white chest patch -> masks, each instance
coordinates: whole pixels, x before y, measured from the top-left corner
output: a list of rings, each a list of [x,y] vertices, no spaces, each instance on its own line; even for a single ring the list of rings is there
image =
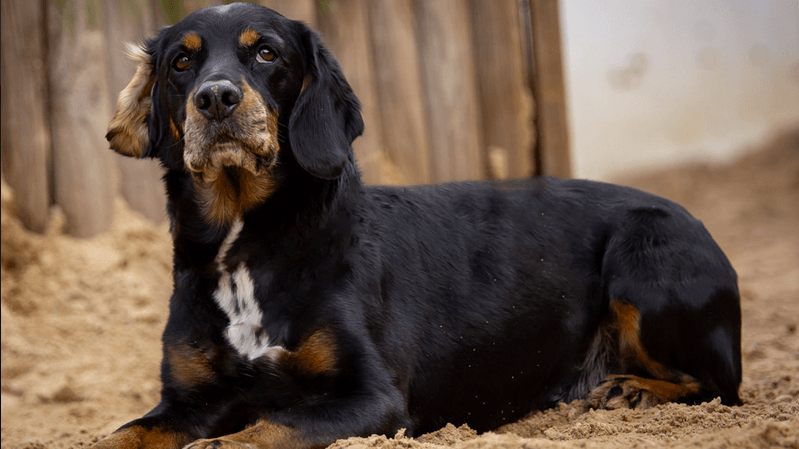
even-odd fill
[[[243,261],[232,271],[227,270],[224,264],[224,260],[230,248],[238,237],[243,225],[241,218],[235,218],[229,233],[221,245],[215,261],[220,277],[217,289],[212,294],[217,304],[225,313],[229,320],[229,325],[225,331],[225,335],[228,341],[241,355],[245,355],[251,360],[267,355],[273,359],[286,350],[280,346],[270,345],[269,338],[262,324],[263,320],[263,315],[254,293],[254,283],[246,266]]]

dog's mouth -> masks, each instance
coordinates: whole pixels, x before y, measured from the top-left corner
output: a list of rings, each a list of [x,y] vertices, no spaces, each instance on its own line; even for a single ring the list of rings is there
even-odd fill
[[[230,173],[238,169],[245,170],[255,176],[259,177],[269,172],[276,162],[277,148],[271,141],[276,139],[263,138],[258,142],[242,140],[225,133],[213,139],[207,139],[211,142],[203,146],[192,141],[187,134],[184,152],[184,161],[187,168],[192,173],[202,182],[213,182],[226,171]]]

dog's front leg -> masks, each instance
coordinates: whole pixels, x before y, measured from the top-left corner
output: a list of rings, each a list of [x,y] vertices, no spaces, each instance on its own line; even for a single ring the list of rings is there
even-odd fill
[[[373,379],[376,383],[345,397],[312,400],[304,404],[265,414],[251,426],[239,432],[217,438],[198,440],[188,445],[185,449],[234,448],[262,449],[283,448],[310,448],[325,447],[340,439],[356,436],[368,436],[374,434],[394,435],[402,427],[413,435],[413,425],[407,413],[407,408],[400,392],[375,375]]]
[[[123,426],[94,445],[92,449],[140,449],[153,448],[178,449],[183,447],[194,439],[189,433],[178,429],[169,419],[166,414],[155,413],[135,420]]]
[[[295,428],[277,424],[266,420],[261,420],[252,426],[240,432],[219,438],[198,440],[188,445],[185,449],[222,449],[245,448],[249,449],[260,448],[294,448],[298,449],[303,448],[322,447],[326,446],[307,437]]]

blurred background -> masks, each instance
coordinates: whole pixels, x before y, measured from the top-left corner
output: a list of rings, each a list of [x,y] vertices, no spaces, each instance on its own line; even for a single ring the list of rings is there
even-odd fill
[[[728,160],[773,133],[799,123],[799,4],[795,1],[730,0],[726,1],[554,0],[264,0],[259,2],[316,29],[338,60],[363,105],[366,132],[353,146],[367,184],[409,184],[540,175],[570,176],[606,180],[623,173],[639,172],[686,162]],[[156,162],[127,159],[110,152],[103,136],[119,93],[131,78],[136,66],[125,57],[125,42],[137,42],[199,8],[228,2],[213,0],[2,0],[2,177],[14,190],[20,217],[27,228],[43,233],[48,227],[49,208],[55,204],[63,210],[68,234],[85,238],[107,230],[113,218],[114,200],[120,194],[132,208],[156,223],[164,220],[164,196]]]
[[[666,1],[605,0],[599,1],[561,0],[561,12],[568,99],[575,176],[602,179],[629,172],[686,162],[722,162],[762,142],[774,133],[799,124],[799,2],[792,0],[672,0]]]

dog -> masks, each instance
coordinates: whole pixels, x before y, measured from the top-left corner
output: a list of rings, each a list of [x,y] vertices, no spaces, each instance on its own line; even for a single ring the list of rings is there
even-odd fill
[[[134,50],[140,66],[120,97],[107,136],[112,149],[128,157],[157,158],[163,166],[174,251],[174,288],[163,338],[161,402],[151,411],[96,443],[96,448],[223,448],[320,447],[345,437],[384,434],[420,435],[451,423],[485,431],[562,402],[581,399],[594,408],[641,408],[672,401],[693,404],[719,397],[728,405],[741,404],[740,303],[735,270],[701,223],[675,203],[631,188],[589,181],[539,178],[510,182],[472,182],[410,187],[369,187],[362,185],[351,147],[364,128],[359,103],[336,62],[312,29],[254,4],[236,3],[196,11]]]

